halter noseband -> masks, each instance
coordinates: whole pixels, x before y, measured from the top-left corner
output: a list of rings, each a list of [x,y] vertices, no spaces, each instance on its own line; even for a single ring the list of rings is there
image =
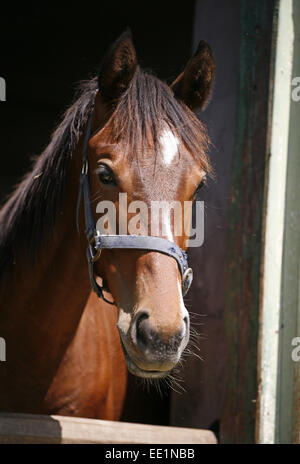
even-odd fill
[[[193,273],[192,269],[188,267],[187,255],[178,245],[166,239],[153,236],[131,235],[100,235],[95,226],[91,204],[91,198],[89,176],[88,151],[88,142],[91,135],[91,129],[94,110],[93,106],[89,116],[84,140],[82,156],[82,169],[80,177],[80,184],[77,205],[77,227],[79,231],[79,219],[82,200],[84,204],[85,228],[85,233],[88,241],[87,256],[89,275],[92,288],[99,297],[108,303],[115,304],[105,298],[103,291],[103,287],[97,284],[94,273],[94,264],[100,257],[102,249],[136,249],[150,251],[156,251],[170,256],[176,260],[182,277],[182,289],[183,297],[188,291],[193,279]]]

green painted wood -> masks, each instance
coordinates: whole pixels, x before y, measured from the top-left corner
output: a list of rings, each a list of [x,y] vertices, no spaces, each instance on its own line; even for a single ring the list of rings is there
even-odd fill
[[[284,237],[284,242],[282,266],[281,309],[279,355],[279,368],[277,402],[276,406],[277,412],[277,419],[275,441],[281,443],[300,443],[300,360],[296,361],[291,358],[292,350],[296,347],[291,345],[293,337],[300,337],[300,209],[299,205],[300,195],[300,101],[295,101],[290,98],[289,132],[285,204]],[[292,59],[293,64],[292,71],[292,78],[296,76],[300,77],[300,0],[292,0],[293,8],[292,16],[294,41]],[[290,87],[290,95],[293,88]]]
[[[286,192],[289,136],[289,116],[290,112],[293,48],[293,31],[292,10],[293,0],[280,0],[279,7],[276,36],[276,48],[273,73],[274,77],[273,107],[270,119],[271,136],[269,169],[268,176],[268,186],[266,194],[266,222],[264,255],[263,259],[264,275],[262,294],[260,340],[261,354],[258,367],[260,380],[259,389],[259,403],[257,423],[257,440],[261,443],[275,443],[278,432],[277,421],[278,411],[276,406],[278,399],[278,378],[280,367],[280,338],[282,338],[282,293],[283,257],[285,237]],[[286,431],[291,423],[289,418],[286,424]],[[285,332],[288,327],[285,323]]]
[[[300,75],[300,0],[279,0],[278,26],[276,36],[276,50],[274,64],[274,84],[273,107],[270,120],[271,132],[271,145],[268,179],[268,186],[266,194],[266,223],[264,261],[264,275],[261,312],[259,375],[259,405],[257,417],[257,442],[262,443],[300,443],[300,361],[291,356],[295,346],[292,342],[294,338],[300,336],[300,212],[299,204],[300,192],[300,159],[299,155],[300,139],[300,101],[292,100],[293,78]]]
[[[226,326],[229,366],[228,364],[227,390],[223,416],[221,422],[221,441],[225,443],[252,443],[255,439],[255,418],[257,387],[257,353],[261,255],[262,255],[263,203],[265,183],[265,172],[268,149],[268,110],[270,86],[269,77],[274,1],[241,0],[240,66],[239,73],[239,88],[236,142],[232,166],[232,186],[229,218],[228,259],[226,314]]]

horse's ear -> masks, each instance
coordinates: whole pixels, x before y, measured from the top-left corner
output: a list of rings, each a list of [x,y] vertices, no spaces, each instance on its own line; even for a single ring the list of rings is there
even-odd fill
[[[104,101],[117,100],[128,87],[129,84],[133,77],[137,67],[137,59],[135,49],[133,44],[130,30],[128,28],[113,44],[101,63],[98,76],[99,91]]]
[[[209,99],[214,77],[214,69],[215,67],[212,52],[210,47],[203,39],[199,44],[194,56],[190,59],[185,68],[185,69],[172,84],[171,87],[176,97],[181,99],[191,110],[204,109]]]

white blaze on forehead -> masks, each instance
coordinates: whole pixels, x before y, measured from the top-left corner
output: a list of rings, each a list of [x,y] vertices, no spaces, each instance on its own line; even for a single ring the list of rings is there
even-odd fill
[[[178,139],[173,133],[170,129],[164,129],[160,138],[160,143],[162,151],[162,154],[164,162],[167,166],[171,164],[174,158],[178,151],[179,140]]]

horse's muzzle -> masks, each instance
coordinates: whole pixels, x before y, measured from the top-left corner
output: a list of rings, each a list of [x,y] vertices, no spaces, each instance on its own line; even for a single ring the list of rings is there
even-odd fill
[[[150,318],[146,311],[139,311],[136,315],[127,334],[126,335],[119,329],[124,353],[128,369],[134,375],[147,378],[159,378],[167,376],[177,364],[181,356],[182,352],[188,343],[189,335],[189,321],[187,316],[183,319],[181,327],[172,335],[162,337],[151,325]]]

